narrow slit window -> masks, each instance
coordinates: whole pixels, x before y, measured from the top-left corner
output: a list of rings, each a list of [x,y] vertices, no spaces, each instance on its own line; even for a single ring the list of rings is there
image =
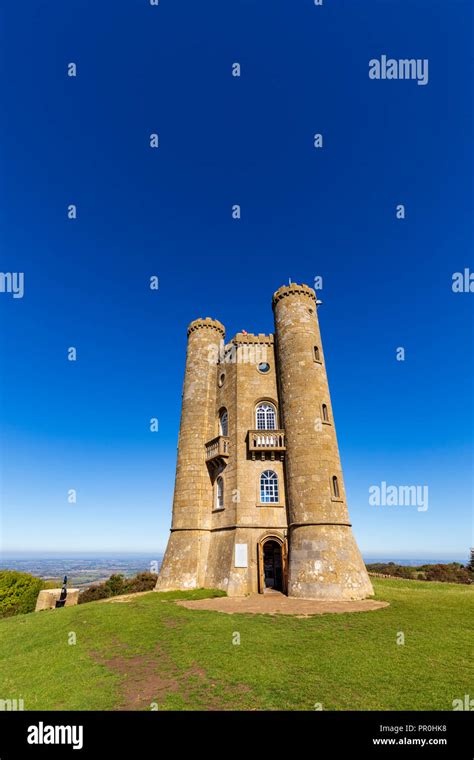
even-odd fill
[[[220,509],[224,508],[224,483],[222,477],[218,477],[217,482],[216,506],[219,510]]]
[[[335,498],[340,498],[340,493],[338,479],[336,476],[333,476],[332,481],[333,489],[333,493]]]
[[[228,436],[228,413],[225,409],[221,411],[219,419],[219,434],[223,436]]]
[[[314,359],[319,362],[321,361],[320,356],[320,351],[318,346],[314,346]]]
[[[329,417],[328,408],[326,404],[322,404],[322,417],[323,421],[327,422],[329,421]]]

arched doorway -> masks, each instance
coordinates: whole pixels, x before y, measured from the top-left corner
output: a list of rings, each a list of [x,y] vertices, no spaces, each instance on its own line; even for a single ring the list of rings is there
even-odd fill
[[[286,593],[287,587],[287,576],[286,549],[285,542],[275,536],[267,536],[259,542],[258,547],[259,581],[259,593],[274,591]]]

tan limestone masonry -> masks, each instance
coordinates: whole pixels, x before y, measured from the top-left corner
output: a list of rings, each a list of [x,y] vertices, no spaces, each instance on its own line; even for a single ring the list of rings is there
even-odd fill
[[[45,589],[40,591],[38,595],[35,611],[39,611],[49,609],[54,609],[57,601],[59,601],[62,589],[60,587],[55,589]],[[78,604],[79,593],[79,589],[74,589],[68,589],[65,606],[72,606]]]
[[[156,590],[220,588],[233,598],[265,591],[269,586],[290,596],[327,602],[361,600],[374,593],[351,529],[319,324],[315,291],[306,285],[291,284],[280,288],[273,296],[275,335],[239,333],[226,344],[224,325],[210,318],[200,318],[189,324],[171,531]]]

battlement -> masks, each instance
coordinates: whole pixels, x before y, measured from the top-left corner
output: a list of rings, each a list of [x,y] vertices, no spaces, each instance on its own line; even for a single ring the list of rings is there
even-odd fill
[[[254,335],[256,334],[242,333],[238,333],[234,337],[230,342],[232,345],[248,344],[273,345],[274,342],[274,338],[273,334],[268,335],[262,334]]]
[[[187,334],[189,336],[191,332],[195,331],[199,329],[211,329],[215,330],[225,338],[225,328],[223,324],[217,320],[212,319],[209,317],[204,318],[199,318],[190,323],[188,327]]]
[[[292,283],[281,287],[273,294],[272,304],[274,308],[277,302],[286,297],[293,295],[303,295],[307,296],[316,303],[316,294],[314,289],[304,284],[299,285],[295,283]]]
[[[224,346],[222,345],[219,363],[251,363],[256,364],[267,360],[267,346],[273,346],[274,342],[274,334],[266,335],[262,333],[257,335],[246,333],[238,333]]]

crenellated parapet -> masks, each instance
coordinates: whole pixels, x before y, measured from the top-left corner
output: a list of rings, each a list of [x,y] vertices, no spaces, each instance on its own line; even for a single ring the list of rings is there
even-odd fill
[[[316,294],[314,289],[305,284],[299,285],[295,283],[294,283],[280,287],[273,295],[272,303],[273,307],[281,300],[289,296],[296,295],[303,295],[309,297],[312,301],[316,302]]]
[[[193,332],[202,329],[216,330],[222,337],[225,337],[225,329],[224,325],[220,322],[209,317],[203,318],[199,318],[191,322],[188,327],[187,332],[188,337]]]
[[[273,345],[274,342],[274,338],[273,334],[267,335],[263,334],[237,333],[231,341],[231,344],[237,345],[242,344],[252,344],[269,345]]]
[[[241,363],[258,364],[262,362],[266,362],[273,348],[274,340],[274,335],[241,333],[237,333],[225,346],[222,343],[219,359],[219,364],[236,363]]]

